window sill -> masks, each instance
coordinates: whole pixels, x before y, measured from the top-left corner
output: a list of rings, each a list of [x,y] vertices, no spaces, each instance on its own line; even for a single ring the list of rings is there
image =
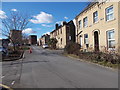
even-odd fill
[[[117,49],[113,48],[108,48],[108,51],[115,51]]]
[[[87,28],[89,26],[86,26],[82,28]]]
[[[112,18],[114,19],[108,20],[105,22],[110,22],[116,20],[116,18]]]
[[[99,21],[95,22],[93,22],[93,25],[99,23]]]

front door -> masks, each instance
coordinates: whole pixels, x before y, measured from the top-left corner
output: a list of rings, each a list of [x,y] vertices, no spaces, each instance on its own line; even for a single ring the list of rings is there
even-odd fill
[[[82,47],[82,36],[80,36],[80,47]]]
[[[94,47],[95,51],[99,51],[99,36],[98,31],[95,31],[94,34]]]

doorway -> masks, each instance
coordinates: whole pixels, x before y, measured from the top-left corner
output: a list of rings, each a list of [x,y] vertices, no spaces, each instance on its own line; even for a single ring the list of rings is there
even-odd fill
[[[98,31],[95,31],[94,34],[94,49],[95,51],[99,51],[99,36]]]

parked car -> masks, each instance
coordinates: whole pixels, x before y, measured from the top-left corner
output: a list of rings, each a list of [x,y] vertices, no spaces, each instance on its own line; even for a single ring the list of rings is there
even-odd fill
[[[45,48],[43,49],[50,47],[46,44],[45,44],[41,47],[43,48]]]
[[[26,44],[26,46],[31,46],[31,44]]]
[[[5,48],[1,47],[0,48],[0,53],[4,54],[3,55],[7,54],[7,50]]]

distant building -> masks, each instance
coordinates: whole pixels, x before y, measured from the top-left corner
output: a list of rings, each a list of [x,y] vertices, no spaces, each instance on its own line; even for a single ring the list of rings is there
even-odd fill
[[[33,45],[37,44],[37,36],[35,35],[30,35],[29,38],[29,44]]]
[[[10,38],[11,41],[10,42],[14,44],[22,44],[22,31],[20,30],[10,30],[10,36],[11,40]]]
[[[53,30],[50,34],[50,38],[56,38],[58,42],[57,41],[56,47],[59,48],[63,48],[70,42],[75,42],[75,26],[72,20],[71,21],[67,23],[67,22],[64,21],[62,26],[61,24],[60,27],[57,23],[56,26],[55,30]]]
[[[41,37],[39,40],[39,44],[40,46],[48,43],[49,39],[50,39],[50,35],[46,34],[42,36]]]

